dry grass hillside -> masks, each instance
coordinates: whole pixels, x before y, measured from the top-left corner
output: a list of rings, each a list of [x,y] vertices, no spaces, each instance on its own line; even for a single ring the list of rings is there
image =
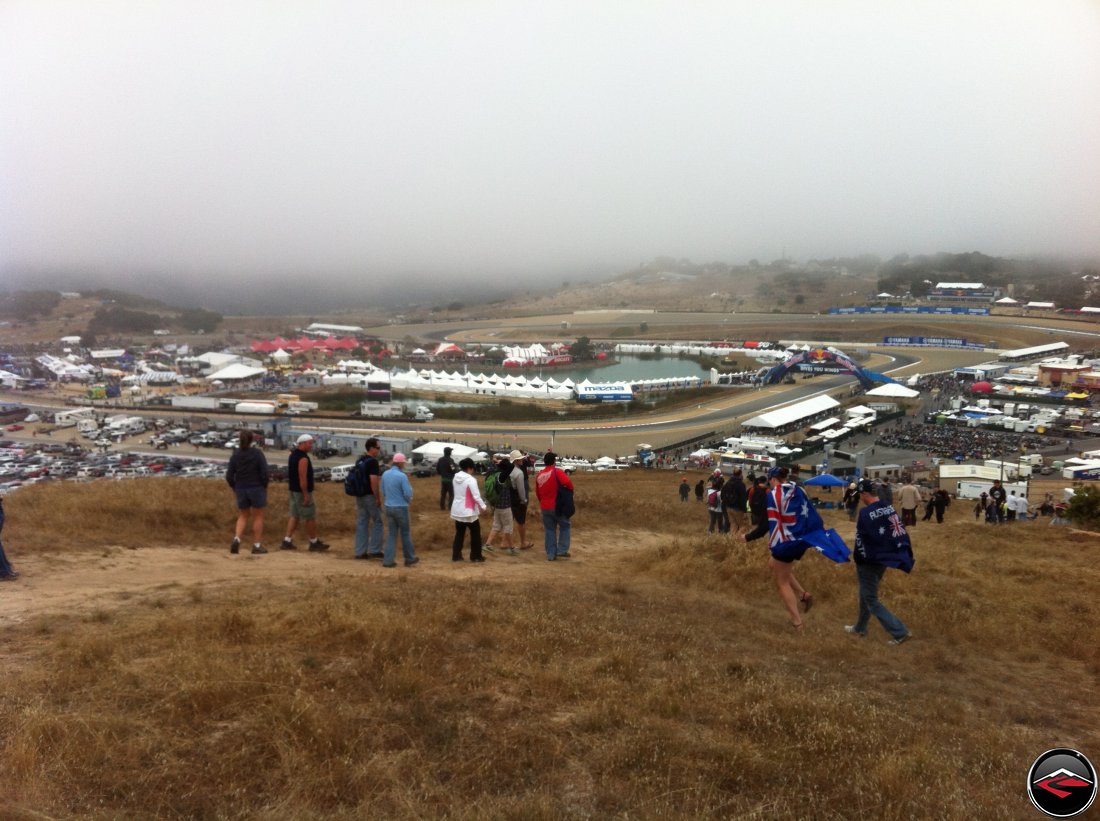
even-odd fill
[[[876,623],[861,641],[841,629],[855,617],[855,571],[808,555],[797,574],[816,599],[803,636],[791,631],[772,588],[762,547],[704,535],[704,506],[676,498],[677,474],[578,475],[573,561],[546,563],[539,548],[477,565],[450,562],[450,523],[436,507],[436,481],[418,479],[413,528],[421,565],[390,570],[351,559],[352,503],[337,486],[321,487],[322,535],[335,545],[328,554],[228,555],[233,513],[229,491],[217,480],[165,480],[36,486],[8,498],[4,545],[24,578],[0,589],[4,683],[0,697],[0,818],[184,819],[541,818],[1035,818],[1023,786],[1033,758],[1061,744],[1100,756],[1097,643],[1100,539],[1032,522],[995,530],[953,506],[944,525],[922,524],[914,530],[917,565],[912,575],[888,573],[881,596],[910,625],[915,640],[892,648]],[[275,487],[265,541],[274,548],[284,523],[285,487]],[[853,526],[828,510],[825,518],[848,538]]]

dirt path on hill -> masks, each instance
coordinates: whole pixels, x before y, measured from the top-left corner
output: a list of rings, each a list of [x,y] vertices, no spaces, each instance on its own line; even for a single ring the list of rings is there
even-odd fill
[[[209,546],[155,546],[137,549],[106,546],[100,550],[20,557],[15,563],[22,576],[16,582],[0,584],[0,628],[33,623],[36,619],[54,614],[85,615],[141,604],[146,606],[189,596],[194,588],[214,589],[258,581],[288,587],[307,581],[338,577],[361,577],[366,584],[429,576],[459,581],[490,580],[521,582],[557,577],[565,580],[600,575],[592,573],[614,564],[623,553],[648,549],[665,537],[631,531],[607,529],[577,534],[571,549],[572,559],[548,564],[540,541],[514,558],[500,552],[486,552],[487,561],[481,564],[451,562],[449,545],[419,550],[420,563],[412,568],[382,568],[380,561],[354,561],[349,545],[337,545],[323,554],[274,550],[266,555],[252,556],[246,544],[238,556]]]

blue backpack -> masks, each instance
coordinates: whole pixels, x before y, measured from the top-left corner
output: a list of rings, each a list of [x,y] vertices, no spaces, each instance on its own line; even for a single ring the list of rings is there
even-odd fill
[[[346,475],[344,482],[344,490],[347,495],[357,497],[363,497],[370,494],[370,484],[367,472],[367,461],[372,457],[362,456],[356,462]]]

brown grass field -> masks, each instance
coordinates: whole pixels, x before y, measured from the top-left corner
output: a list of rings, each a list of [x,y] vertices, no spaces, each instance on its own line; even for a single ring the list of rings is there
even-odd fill
[[[422,563],[385,571],[374,562],[350,561],[354,505],[335,484],[320,488],[321,535],[335,545],[330,552],[229,556],[233,498],[220,480],[151,480],[34,486],[8,498],[4,544],[23,579],[0,586],[3,686],[0,690],[0,819],[169,819],[946,818],[1036,818],[1024,785],[1033,758],[1053,746],[1070,746],[1100,760],[1097,538],[1036,522],[997,529],[974,523],[966,503],[950,507],[945,525],[922,523],[914,530],[916,570],[886,575],[881,598],[911,627],[914,640],[891,648],[877,623],[862,641],[842,631],[855,617],[855,571],[809,554],[796,571],[816,600],[803,636],[790,630],[765,566],[765,548],[706,535],[703,505],[676,499],[677,473],[579,474],[572,562],[544,562],[539,524],[528,524],[537,546],[515,558],[495,554],[482,566],[450,562],[451,523],[436,507],[437,482],[415,479],[414,536]],[[284,526],[285,487],[273,487],[265,541],[275,548]],[[826,510],[823,515],[852,544],[847,518]]]

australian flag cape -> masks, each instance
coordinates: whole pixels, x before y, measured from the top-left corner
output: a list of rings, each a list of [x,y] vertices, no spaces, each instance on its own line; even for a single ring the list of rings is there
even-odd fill
[[[850,550],[836,530],[824,528],[823,521],[802,488],[794,484],[783,484],[767,492],[767,511],[769,530],[769,546],[773,548],[789,542],[796,542],[813,548],[835,563],[849,562]]]

